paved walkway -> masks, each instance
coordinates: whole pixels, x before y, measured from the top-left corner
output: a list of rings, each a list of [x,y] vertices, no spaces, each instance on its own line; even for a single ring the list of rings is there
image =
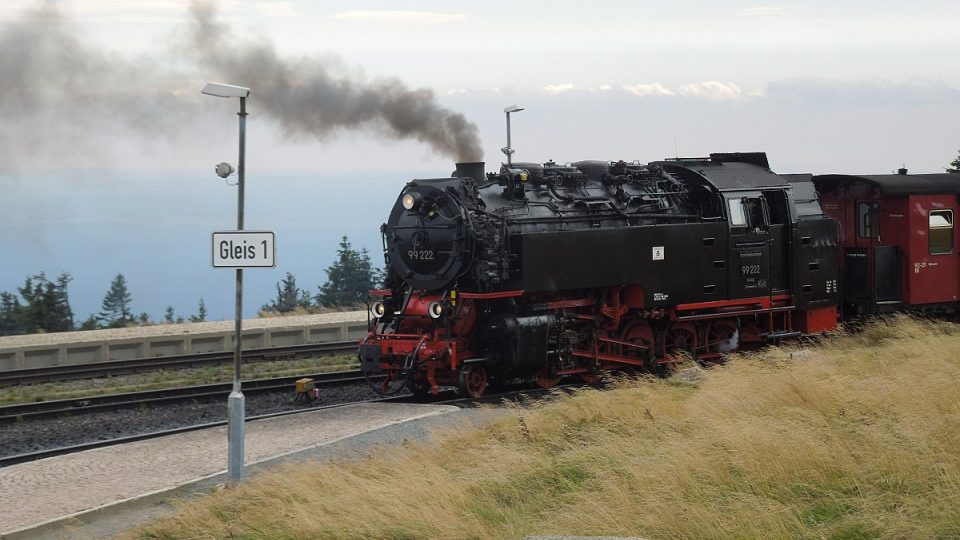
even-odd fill
[[[225,426],[121,445],[107,447],[0,468],[0,534],[13,531],[127,499],[173,488],[224,472],[226,466],[227,438]],[[441,405],[365,403],[332,408],[249,422],[246,427],[246,462],[251,464],[399,423],[460,410],[456,407]]]

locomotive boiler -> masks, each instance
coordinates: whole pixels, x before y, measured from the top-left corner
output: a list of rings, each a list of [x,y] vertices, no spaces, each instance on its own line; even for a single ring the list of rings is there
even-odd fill
[[[568,164],[512,163],[486,175],[483,163],[460,163],[450,178],[412,180],[403,189],[381,231],[386,262],[385,289],[373,291],[370,332],[358,348],[363,371],[383,379],[378,388],[387,393],[407,388],[416,393],[438,392],[440,387],[455,386],[465,395],[480,397],[492,383],[526,379],[548,388],[567,375],[593,382],[607,370],[658,372],[682,354],[710,363],[732,349],[835,328],[837,319],[838,223],[821,212],[810,175],[778,175],[771,171],[764,153],[723,153],[695,159],[673,159],[649,163],[617,161],[581,161]]]

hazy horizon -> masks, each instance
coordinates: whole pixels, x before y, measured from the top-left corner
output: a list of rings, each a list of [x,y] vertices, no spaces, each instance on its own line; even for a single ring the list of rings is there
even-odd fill
[[[236,228],[236,191],[211,173],[190,175],[111,173],[107,176],[78,180],[76,176],[47,175],[34,180],[46,186],[44,199],[0,197],[0,211],[6,217],[0,227],[0,243],[7,254],[17,254],[0,267],[0,290],[15,293],[26,277],[43,271],[51,281],[62,271],[74,277],[68,289],[77,324],[100,311],[101,301],[116,273],[124,274],[133,298],[132,312],[147,312],[155,322],[161,322],[168,304],[183,318],[196,313],[199,298],[204,298],[210,321],[234,316],[234,271],[211,267],[211,233]],[[250,269],[244,272],[244,315],[249,318],[276,296],[275,285],[290,271],[297,279],[298,285],[314,294],[326,278],[324,269],[334,262],[341,236],[346,235],[355,249],[367,248],[376,266],[383,267],[379,227],[407,178],[371,174],[343,176],[279,173],[258,175],[247,180],[245,229],[275,231],[277,235],[277,267],[272,269]],[[362,199],[368,203],[356,209],[343,201]],[[338,197],[324,196],[336,190]],[[84,189],[70,190],[79,183]]]
[[[213,165],[237,157],[237,101],[200,95],[207,80],[249,86],[247,227],[277,231],[278,268],[248,271],[244,314],[251,315],[274,295],[274,285],[290,270],[303,288],[316,291],[344,233],[380,265],[379,229],[403,183],[418,175],[446,176],[463,150],[483,155],[489,171],[498,169],[505,140],[503,107],[517,104],[527,109],[512,116],[517,161],[652,160],[733,151],[767,151],[774,172],[887,174],[904,165],[912,172],[941,172],[960,150],[960,74],[951,68],[960,51],[960,3],[944,0],[919,3],[795,1],[761,4],[746,1],[653,3],[603,0],[590,5],[564,0],[549,5],[495,0],[484,4],[372,0],[363,6],[278,0],[10,0],[0,4],[0,184],[0,248],[4,252],[0,289],[13,292],[29,274],[71,272],[70,296],[78,322],[100,310],[100,301],[117,272],[127,276],[136,311],[161,320],[167,304],[186,317],[204,296],[211,318],[229,318],[233,310],[233,273],[209,267],[209,234],[235,226],[236,193],[213,175]]]

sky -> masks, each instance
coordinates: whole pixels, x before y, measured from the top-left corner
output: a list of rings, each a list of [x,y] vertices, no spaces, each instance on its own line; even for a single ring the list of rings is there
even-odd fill
[[[477,146],[491,171],[499,166],[505,141],[503,107],[516,103],[527,109],[512,116],[516,160],[568,162],[585,159],[653,160],[723,151],[766,151],[776,172],[885,173],[904,165],[914,172],[940,172],[960,151],[959,1],[654,2],[392,1],[327,2],[232,0],[6,0],[0,4],[0,193],[7,226],[0,234],[14,263],[0,268],[0,290],[12,290],[30,271],[73,272],[72,298],[83,298],[79,314],[95,311],[110,276],[93,282],[104,252],[138,279],[143,309],[159,319],[163,311],[162,266],[139,255],[153,243],[171,269],[179,269],[175,236],[201,237],[199,253],[209,232],[231,228],[234,192],[211,174],[214,163],[237,159],[236,101],[200,95],[202,84],[210,79],[250,87],[247,152],[248,184],[257,198],[248,201],[248,212],[261,229],[314,230],[312,242],[278,243],[278,259],[289,263],[260,275],[250,303],[260,306],[283,271],[296,270],[317,286],[342,234],[349,232],[372,251],[378,250],[376,224],[385,219],[392,197],[415,175],[447,175],[465,147]],[[229,277],[203,267],[204,280],[179,275],[187,291],[174,298],[181,312],[202,295],[216,317],[229,317],[230,291],[210,288]],[[293,226],[283,198],[306,205]],[[310,201],[353,211],[310,213]],[[83,257],[85,244],[100,257]],[[360,223],[375,229],[363,235]]]

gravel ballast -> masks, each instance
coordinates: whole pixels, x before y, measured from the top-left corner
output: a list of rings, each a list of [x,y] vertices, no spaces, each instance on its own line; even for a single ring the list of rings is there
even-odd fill
[[[219,401],[160,404],[154,406],[108,411],[78,412],[74,416],[31,420],[0,426],[0,458],[62,447],[108,440],[226,420],[227,416],[226,399]],[[355,402],[378,398],[378,394],[364,383],[320,387],[321,393],[317,400],[309,403],[293,403],[294,391],[246,395],[246,413],[247,417],[286,411],[305,410],[316,407]]]

